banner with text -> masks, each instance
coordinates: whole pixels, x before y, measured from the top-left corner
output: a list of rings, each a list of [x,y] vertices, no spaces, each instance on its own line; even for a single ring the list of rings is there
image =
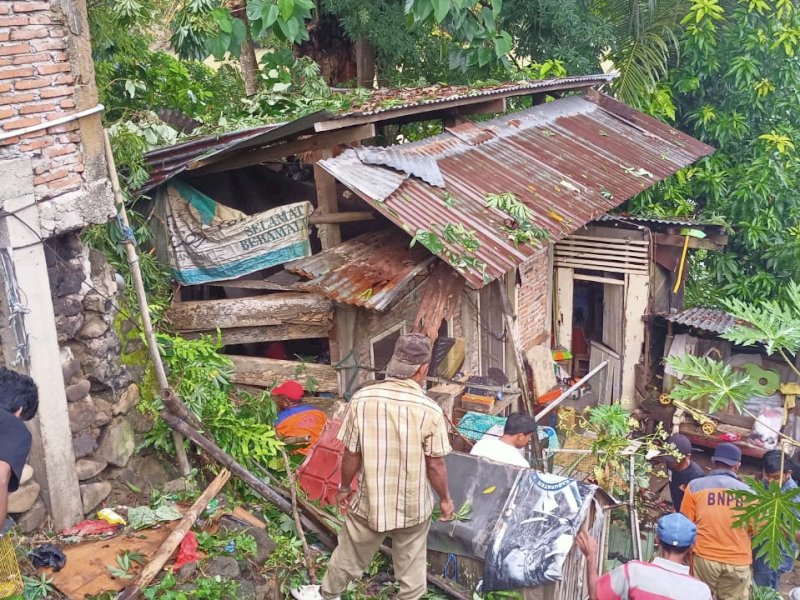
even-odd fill
[[[175,181],[168,186],[160,204],[173,276],[180,284],[191,285],[236,278],[266,268],[310,255],[308,220],[311,204],[305,201],[282,206],[250,216],[221,204],[183,182]]]

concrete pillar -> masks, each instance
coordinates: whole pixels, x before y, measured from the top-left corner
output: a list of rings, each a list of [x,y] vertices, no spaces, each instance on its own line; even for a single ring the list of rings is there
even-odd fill
[[[11,248],[11,255],[21,302],[28,311],[24,316],[24,327],[28,340],[28,366],[21,364],[15,366],[17,337],[9,327],[7,317],[0,322],[0,330],[6,366],[29,373],[38,384],[40,405],[37,417],[28,424],[33,436],[33,447],[30,462],[34,469],[34,477],[41,487],[42,496],[58,530],[73,525],[83,519],[83,513],[74,457],[67,404],[61,370],[61,362],[44,248],[39,235],[39,214],[34,195],[33,172],[29,157],[0,160],[0,248]],[[6,305],[6,291],[4,287],[2,303]]]

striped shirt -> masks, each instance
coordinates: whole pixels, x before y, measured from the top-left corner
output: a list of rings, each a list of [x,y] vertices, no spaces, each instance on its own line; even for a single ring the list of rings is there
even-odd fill
[[[443,457],[451,451],[445,418],[440,407],[427,397],[417,382],[390,378],[359,390],[351,400],[338,436],[348,451],[362,454],[357,491],[351,503],[353,513],[365,519],[372,530],[382,532],[416,526],[430,518],[433,507],[433,496],[427,477],[425,457]]]
[[[711,600],[712,596],[709,587],[704,583],[690,576],[688,567],[657,556],[651,564],[638,561],[631,561],[602,576],[598,584],[599,600]]]

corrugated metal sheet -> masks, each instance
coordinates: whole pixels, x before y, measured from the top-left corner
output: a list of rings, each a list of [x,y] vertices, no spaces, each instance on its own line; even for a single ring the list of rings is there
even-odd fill
[[[473,147],[448,132],[420,142],[395,147],[396,152],[434,157],[445,180],[444,191],[393,169],[363,164],[353,150],[320,162],[321,166],[411,235],[421,230],[440,233],[448,224],[458,223],[477,236],[480,246],[473,256],[481,263],[477,267],[463,266],[464,249],[456,243],[446,243],[441,257],[462,273],[472,287],[479,288],[531,257],[537,250],[526,243],[515,246],[504,229],[509,223],[508,215],[485,205],[486,195],[511,193],[532,210],[532,224],[548,231],[555,242],[694,161],[713,152],[713,148],[595,91],[583,97],[573,96],[479,123],[495,137]]]
[[[333,248],[310,257],[296,260],[285,265],[286,270],[311,279],[307,282],[294,284],[294,289],[317,292],[335,301],[377,310],[385,310],[402,294],[417,276],[427,272],[428,267],[436,259],[424,247],[417,245],[413,248],[409,248],[410,238],[397,228],[364,234],[344,242]]]
[[[714,308],[694,307],[676,314],[664,315],[665,320],[673,323],[690,327],[706,332],[717,334],[723,334],[733,327],[737,322],[736,318],[732,315],[723,310]]]
[[[694,226],[699,226],[724,227],[717,224],[705,222],[688,218],[666,217],[663,218],[632,215],[610,214],[600,215],[597,221],[613,222],[618,221],[639,224],[648,224],[685,227]]]
[[[320,111],[294,121],[261,126],[249,129],[201,138],[150,151],[144,157],[148,164],[150,172],[150,179],[138,192],[143,193],[171,179],[186,170],[197,161],[226,155],[233,151],[239,152],[246,149],[287,139],[298,135],[312,133],[314,125],[317,121],[330,119],[332,115],[326,111]]]
[[[326,111],[320,111],[290,122],[266,125],[240,131],[205,137],[152,151],[144,155],[150,167],[150,179],[139,191],[144,193],[190,168],[197,168],[199,161],[212,162],[247,149],[270,144],[313,132],[316,124],[359,117],[372,117],[368,122],[391,121],[397,113],[418,107],[420,113],[433,112],[442,109],[444,104],[469,104],[489,99],[518,96],[539,92],[562,91],[607,83],[615,77],[606,73],[576,77],[555,78],[512,85],[499,85],[491,88],[475,89],[465,86],[430,87],[419,90],[378,90],[375,94],[381,96],[372,102],[367,100],[366,107],[389,100],[394,93],[410,100],[405,103],[388,107],[354,111],[336,116]]]

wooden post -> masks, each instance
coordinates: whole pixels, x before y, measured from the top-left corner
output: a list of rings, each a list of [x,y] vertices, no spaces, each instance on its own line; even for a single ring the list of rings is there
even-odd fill
[[[322,217],[338,212],[338,201],[335,178],[316,163],[319,160],[330,158],[333,153],[329,150],[323,150],[314,153],[316,159],[313,167],[317,196],[317,214]],[[323,251],[341,244],[341,232],[338,222],[317,225]]]
[[[15,159],[0,161],[0,229],[0,247],[11,249],[11,264],[16,275],[16,285],[21,304],[18,308],[27,312],[22,316],[28,347],[22,354],[28,354],[28,361],[17,362],[17,346],[20,341],[8,325],[8,317],[1,320],[0,331],[6,366],[29,374],[39,386],[39,408],[37,417],[27,424],[33,436],[31,460],[36,481],[41,487],[41,495],[47,505],[57,530],[72,526],[84,517],[76,470],[65,390],[59,367],[61,361],[44,248],[41,238],[38,208],[34,194],[32,165],[28,156]],[[11,281],[0,281],[4,305]],[[10,307],[6,305],[3,310],[7,317]]]
[[[529,385],[525,359],[518,333],[515,326],[513,309],[503,280],[496,280],[491,284],[497,286],[503,309],[506,331],[512,343],[518,377],[518,385],[522,394],[522,405],[524,412],[531,414],[533,401]],[[543,454],[537,430],[532,437],[532,443],[534,455],[533,468],[544,469]]]
[[[119,596],[119,600],[131,600],[140,597],[142,589],[149,585],[158,574],[178,547],[185,536],[211,501],[221,490],[230,478],[230,472],[223,469],[189,509],[175,528],[166,539],[151,560],[139,574],[135,581],[124,589]]]

